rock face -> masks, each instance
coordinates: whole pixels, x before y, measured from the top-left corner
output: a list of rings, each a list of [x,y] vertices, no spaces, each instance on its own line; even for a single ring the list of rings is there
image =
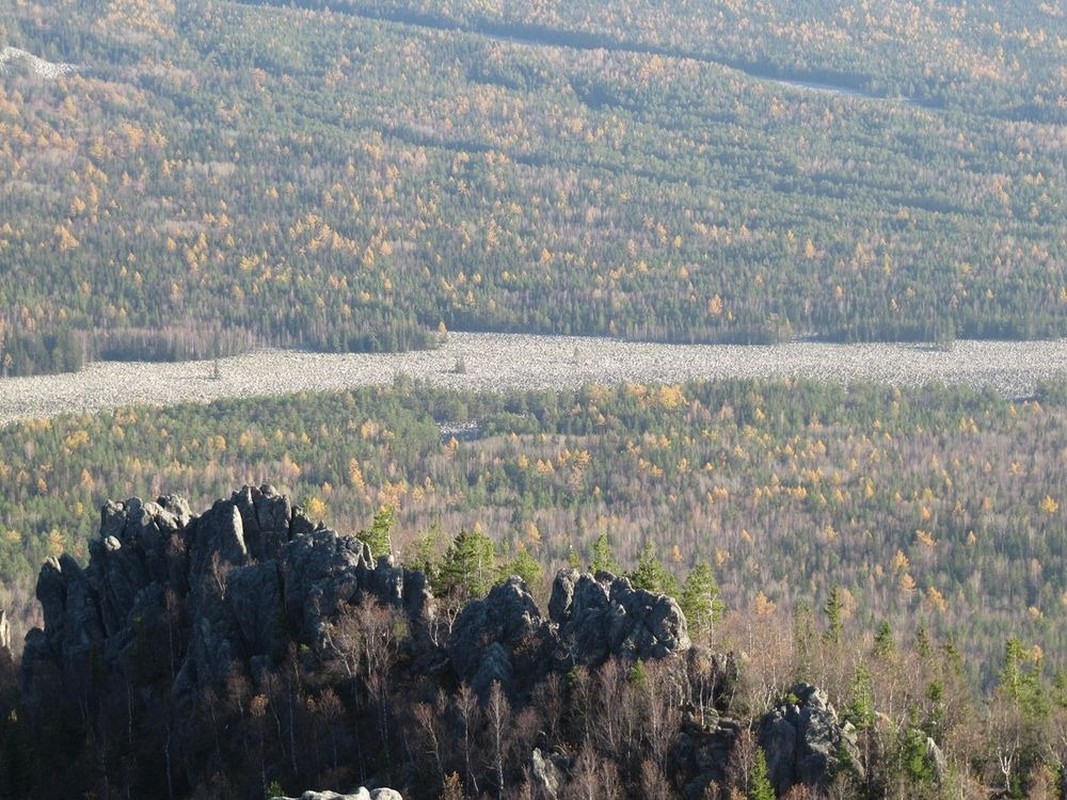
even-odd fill
[[[458,616],[453,627],[449,650],[452,664],[460,680],[468,682],[475,691],[484,696],[494,681],[498,681],[507,693],[514,691],[516,673],[520,678],[546,674],[553,642],[552,632],[522,580],[515,576],[493,587],[485,599],[468,603]]]
[[[723,784],[728,779],[727,766],[736,742],[745,727],[740,721],[727,718],[711,717],[702,726],[691,722],[683,725],[671,753],[670,773],[681,788],[683,798],[704,798],[708,796],[708,787],[714,784]]]
[[[514,577],[494,587],[485,599],[469,603],[458,616],[453,627],[449,647],[451,661],[458,678],[483,695],[495,680],[507,691],[540,680],[549,669],[567,670],[577,664],[596,667],[611,657],[648,660],[686,651],[691,646],[683,613],[672,598],[633,588],[628,579],[601,572],[595,576],[562,569],[555,578],[549,606],[550,618],[545,620],[521,578]]]
[[[178,701],[205,688],[221,686],[234,672],[254,678],[259,664],[277,663],[294,644],[322,650],[339,605],[369,595],[383,605],[405,609],[416,639],[435,611],[423,573],[403,570],[386,557],[374,561],[366,544],[315,525],[271,486],[245,487],[197,517],[181,497],[106,503],[102,509],[99,537],[89,543],[90,563],[83,569],[68,553],[48,560],[38,578],[37,595],[43,607],[45,624],[28,635],[23,661],[24,681],[32,697],[34,684],[59,680],[78,703],[93,693],[93,682],[108,674],[135,675],[139,685],[167,686]],[[456,676],[484,694],[496,680],[508,691],[537,681],[553,668],[565,670],[577,664],[597,666],[610,657],[657,658],[690,649],[684,617],[673,599],[633,588],[628,580],[606,573],[591,575],[563,569],[556,577],[547,619],[518,577],[495,586],[485,599],[469,603],[455,621],[447,650]]]
[[[792,690],[790,700],[780,704],[762,717],[759,729],[759,742],[765,753],[770,777],[779,796],[798,783],[821,787],[826,786],[835,768],[841,764],[842,759],[849,761],[854,769],[858,769],[859,761],[854,728],[848,723],[840,724],[835,710],[828,700],[825,691],[806,684],[797,684]]]
[[[581,574],[572,569],[559,571],[555,580],[549,606],[551,620],[559,626],[559,638],[567,646],[571,658],[578,663],[597,665],[611,656],[625,655],[640,659],[659,658],[674,652],[687,651],[691,645],[684,616],[675,600],[667,596],[634,589],[627,578],[615,576],[607,572],[599,572],[595,575]]]
[[[381,603],[407,609],[416,628],[433,611],[423,575],[394,567],[386,558],[374,564],[364,543],[315,525],[271,486],[245,487],[197,518],[182,498],[162,497],[152,503],[133,498],[123,503],[108,502],[103,508],[99,538],[89,543],[90,563],[83,570],[69,554],[48,560],[40,572],[36,593],[44,611],[44,629],[34,629],[27,637],[23,661],[24,681],[32,696],[34,685],[47,676],[60,679],[75,701],[91,695],[90,683],[114,671],[136,676],[141,685],[168,685],[177,701],[201,689],[220,685],[233,671],[253,675],[256,662],[279,658],[294,644],[318,647],[339,603],[370,595]]]
[[[540,796],[548,800],[558,800],[565,781],[566,771],[569,764],[559,762],[566,760],[559,756],[544,757],[539,748],[534,748],[531,759],[530,770],[531,781],[538,791]]]
[[[733,654],[716,653],[705,647],[694,646],[685,653],[686,673],[688,682],[689,710],[671,750],[667,771],[684,798],[706,798],[712,784],[723,785],[728,779],[727,770],[731,754],[739,737],[747,729],[747,723],[721,715],[725,712],[739,676],[739,666]]]

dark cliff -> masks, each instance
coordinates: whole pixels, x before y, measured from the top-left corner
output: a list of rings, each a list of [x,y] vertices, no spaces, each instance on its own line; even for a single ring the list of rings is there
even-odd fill
[[[15,774],[49,775],[48,790],[56,796],[97,795],[185,797],[262,797],[265,790],[390,784],[411,798],[523,785],[547,797],[600,773],[602,758],[623,765],[623,783],[659,782],[688,797],[727,775],[726,760],[746,726],[722,716],[738,662],[690,645],[684,616],[673,598],[635,589],[626,577],[561,570],[555,579],[546,617],[520,578],[509,577],[453,614],[440,613],[423,572],[401,568],[388,556],[373,559],[367,543],[314,524],[272,487],[246,487],[197,516],[180,497],[105,503],[87,567],[67,555],[47,561],[36,586],[46,624],[28,634],[22,664],[22,704]],[[786,772],[796,755],[773,755],[776,781],[819,780],[817,768]],[[15,788],[41,790],[40,779],[25,778]],[[840,740],[831,709],[826,727]],[[802,753],[828,751],[816,742]]]

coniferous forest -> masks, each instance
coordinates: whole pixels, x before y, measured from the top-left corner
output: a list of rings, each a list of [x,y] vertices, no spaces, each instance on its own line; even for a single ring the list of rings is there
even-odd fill
[[[937,384],[917,388],[763,379],[498,393],[439,389],[399,374],[392,386],[50,417],[0,426],[0,604],[13,636],[0,653],[0,796],[255,798],[319,787],[393,786],[415,798],[1064,797],[1067,793],[1067,488],[1067,388],[1052,380],[1024,398]],[[1053,339],[1067,334],[1067,27],[1061,3],[870,0],[833,3],[709,0],[558,2],[19,0],[0,15],[0,377],[76,371],[90,361],[208,359],[268,346],[356,353],[431,348],[452,330],[579,334],[668,342],[915,341],[950,349],[955,338]],[[642,603],[647,627],[593,647]]]
[[[22,2],[3,19],[0,38],[59,71],[48,78],[28,55],[4,61],[0,101],[0,254],[4,369],[9,374],[69,369],[85,358],[203,358],[265,344],[333,350],[396,350],[431,346],[436,328],[594,334],[688,342],[769,342],[799,335],[846,341],[1048,337],[1063,335],[1067,301],[1064,261],[1064,22],[1056,5],[730,3],[489,5],[483,4],[158,2]]]

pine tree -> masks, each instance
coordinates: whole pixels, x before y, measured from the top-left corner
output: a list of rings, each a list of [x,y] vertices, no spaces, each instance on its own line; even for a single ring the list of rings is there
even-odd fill
[[[776,800],[776,793],[770,779],[765,753],[761,747],[757,747],[755,760],[750,777],[748,794],[748,800]]]
[[[382,555],[387,555],[391,553],[391,531],[394,521],[394,513],[392,507],[382,506],[374,517],[370,528],[362,530],[356,534],[356,538],[369,545],[372,557],[376,558]]]
[[[628,576],[634,588],[661,594],[676,595],[678,590],[676,581],[655,555],[653,546],[650,542],[643,549],[639,557],[637,566]]]
[[[725,612],[725,606],[720,596],[720,590],[716,583],[710,566],[702,561],[689,573],[682,588],[679,603],[687,621],[690,632],[709,636],[715,626],[722,618]]]
[[[929,632],[924,622],[920,623],[916,633],[916,640],[915,644],[916,650],[922,659],[929,659],[932,655],[933,651],[933,647]]]
[[[1019,640],[1013,637],[1006,642],[1004,664],[999,675],[999,690],[1015,704],[1024,719],[1032,720],[1041,719],[1049,714],[1049,704],[1041,682],[1041,662],[1031,663],[1035,661],[1029,651],[1025,649]]]
[[[482,597],[486,595],[497,578],[494,547],[493,542],[483,533],[476,529],[472,531],[462,530],[455,538],[446,553],[438,574],[434,593],[441,595],[459,595],[467,598]]]
[[[830,591],[824,609],[828,627],[823,636],[825,643],[833,645],[840,645],[842,640],[843,626],[843,604],[840,587],[835,584]]]
[[[870,674],[866,666],[861,663],[857,668],[850,688],[848,704],[844,711],[844,718],[853,724],[858,731],[866,730],[873,726],[875,716],[873,694]]]
[[[885,658],[895,652],[896,646],[891,627],[888,621],[883,620],[880,625],[874,640],[874,654],[880,658]]]
[[[815,648],[817,644],[817,636],[814,612],[810,604],[804,601],[799,601],[795,607],[793,619],[793,631],[794,677],[796,681],[809,682],[814,678],[814,664]]]
[[[531,585],[539,580],[542,574],[542,568],[539,562],[524,548],[504,565],[500,573],[504,576],[518,575],[527,585]]]
[[[621,571],[618,563],[615,558],[613,549],[606,533],[601,533],[593,543],[592,552],[592,558],[589,564],[589,571],[593,573],[604,571],[617,575]]]

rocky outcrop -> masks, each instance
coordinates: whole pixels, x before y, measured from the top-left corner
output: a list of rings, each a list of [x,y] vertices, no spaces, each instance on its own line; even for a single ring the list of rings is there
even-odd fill
[[[407,613],[415,647],[433,648],[419,633],[427,631],[435,610],[424,575],[398,567],[388,556],[374,560],[366,543],[314,524],[271,486],[245,487],[197,517],[182,498],[168,496],[147,502],[137,498],[103,505],[99,537],[89,543],[90,561],[84,569],[67,553],[46,562],[36,585],[46,624],[27,635],[23,666],[26,686],[57,679],[81,705],[112,673],[141,686],[164,687],[179,701],[209,687],[219,688],[235,672],[254,680],[263,666],[279,662],[290,648],[300,644],[328,659],[331,627],[339,608],[367,596]],[[509,692],[531,686],[552,669],[566,670],[577,664],[597,666],[610,657],[650,660],[689,649],[684,616],[672,598],[634,589],[626,578],[564,570],[557,574],[546,619],[521,580],[514,577],[494,587],[486,598],[469,603],[455,620],[447,650],[453,672],[483,695],[497,681]]]
[[[563,756],[553,754],[546,758],[538,747],[533,749],[529,774],[532,783],[538,795],[546,800],[558,800],[566,781],[567,772],[570,766],[569,761]]]
[[[451,635],[449,650],[453,667],[460,680],[468,682],[479,694],[484,695],[495,680],[510,694],[514,689],[516,673],[520,679],[547,673],[553,642],[552,632],[522,580],[515,576],[493,587],[485,599],[468,603],[456,619]]]
[[[935,780],[939,783],[944,782],[949,773],[948,761],[942,750],[933,738],[927,736],[925,740],[925,755],[928,762],[931,766],[933,770]]]
[[[92,693],[89,683],[104,681],[110,672],[135,677],[140,686],[167,686],[178,701],[202,688],[221,685],[233,671],[254,677],[256,664],[279,660],[293,644],[319,648],[340,604],[371,596],[383,604],[406,609],[416,631],[433,611],[424,576],[399,568],[386,558],[375,563],[366,544],[311,523],[288,499],[269,486],[244,488],[197,517],[180,497],[162,497],[152,503],[133,498],[123,503],[108,502],[102,509],[100,535],[89,544],[90,562],[84,570],[69,554],[50,559],[41,570],[36,591],[44,611],[44,628],[29,632],[23,659],[24,681],[31,690],[39,677],[58,674],[79,703]]]
[[[559,571],[555,580],[549,605],[550,619],[557,625],[560,641],[566,647],[566,658],[574,663],[598,665],[611,656],[626,656],[636,659],[660,658],[669,654],[688,650],[691,645],[684,616],[675,600],[667,596],[634,589],[628,579],[603,571],[590,576],[572,569]]]
[[[107,770],[147,796],[165,790],[181,797],[206,781],[223,780],[225,765],[234,764],[266,781],[267,769],[298,779],[352,777],[353,771],[309,758],[304,750],[320,747],[338,764],[373,749],[373,739],[399,727],[387,708],[398,692],[414,691],[430,702],[443,688],[466,682],[485,701],[496,683],[506,691],[514,709],[530,702],[551,672],[564,673],[578,665],[596,668],[612,657],[629,661],[670,657],[670,696],[703,712],[719,692],[721,667],[712,655],[691,648],[683,615],[672,598],[634,588],[626,578],[564,570],[556,577],[548,616],[543,615],[521,578],[511,577],[459,611],[444,642],[425,577],[384,557],[375,559],[365,542],[316,525],[271,486],[245,487],[198,515],[179,497],[105,503],[98,536],[89,543],[89,563],[83,567],[68,553],[46,561],[36,584],[45,624],[27,635],[21,669],[27,717],[60,760],[79,759],[91,771],[90,747]],[[559,792],[570,766],[564,757],[535,755],[530,770],[546,798]],[[378,800],[397,800],[388,789],[365,792]],[[391,611],[356,604],[369,598]],[[326,723],[349,716],[334,733]],[[87,772],[70,786],[90,785]]]
[[[727,779],[727,766],[736,741],[744,729],[743,724],[735,720],[712,715],[701,725],[692,720],[683,725],[671,753],[670,772],[685,798],[707,798],[708,787],[714,784],[722,785]]]
[[[493,588],[485,599],[471,602],[461,612],[454,623],[449,646],[450,660],[458,678],[483,695],[495,680],[510,692],[540,680],[550,669],[568,670],[576,664],[597,667],[612,656],[634,660],[660,658],[690,649],[685,619],[676,602],[667,596],[634,589],[628,579],[602,572],[594,575],[563,569],[556,576],[549,606],[550,618],[545,620],[522,579],[513,577]]]
[[[799,783],[825,788],[837,768],[846,765],[858,770],[860,763],[854,727],[849,723],[841,723],[824,690],[806,684],[796,684],[788,697],[760,719],[759,743],[765,752],[769,775],[780,797],[792,786]]]
[[[693,646],[685,654],[685,673],[688,683],[688,699],[685,718],[671,751],[668,769],[675,786],[684,798],[705,798],[712,785],[724,785],[728,778],[727,767],[739,737],[748,730],[748,724],[726,716],[741,671],[734,653],[716,653],[705,647]]]

